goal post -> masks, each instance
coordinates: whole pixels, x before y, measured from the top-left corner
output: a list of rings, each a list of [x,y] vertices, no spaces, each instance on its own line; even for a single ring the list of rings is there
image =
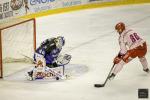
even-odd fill
[[[33,54],[36,48],[36,21],[33,17],[33,19],[28,19],[22,20],[24,19],[19,20],[15,20],[7,22],[8,23],[1,24],[0,31],[0,78],[2,78],[6,75],[3,74],[6,72],[11,72],[11,74],[13,73],[9,70],[12,70],[14,67],[13,72],[15,68],[17,69],[21,69],[21,67],[19,68],[16,63],[30,63],[32,62],[30,58],[34,57],[33,56]]]
[[[2,52],[0,49],[0,79],[1,78],[3,77],[2,69],[3,71],[2,64]],[[1,49],[2,49],[1,36],[1,29],[0,31],[0,48]]]

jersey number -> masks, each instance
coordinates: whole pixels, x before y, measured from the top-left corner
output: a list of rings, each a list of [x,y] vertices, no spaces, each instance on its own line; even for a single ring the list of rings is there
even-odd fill
[[[136,34],[138,33],[134,33],[130,35],[130,38],[133,43],[140,39],[140,37]]]

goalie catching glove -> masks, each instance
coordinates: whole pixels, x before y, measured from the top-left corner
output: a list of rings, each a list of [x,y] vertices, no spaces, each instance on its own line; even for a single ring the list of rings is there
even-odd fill
[[[66,54],[64,55],[59,55],[57,59],[57,62],[58,66],[63,66],[69,63],[71,59],[71,55]]]

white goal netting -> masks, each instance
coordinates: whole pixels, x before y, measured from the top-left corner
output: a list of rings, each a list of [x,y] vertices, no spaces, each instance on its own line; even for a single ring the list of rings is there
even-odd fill
[[[34,27],[33,22],[34,24],[33,20],[28,20],[30,21],[22,22],[19,24],[14,25],[10,26],[7,28],[2,29],[1,32],[2,49],[2,59],[3,63],[20,62],[30,62],[33,60],[29,58],[32,58],[34,50]]]
[[[26,20],[21,20],[15,21],[8,23],[7,23],[1,27],[0,28],[0,47],[1,45],[0,51],[0,55],[1,59],[2,59],[0,63],[1,63],[0,67],[1,77],[5,76],[2,74],[6,72],[9,73],[15,72],[15,69],[20,70],[22,65],[22,68],[24,68],[23,64],[19,64],[22,63],[33,63],[33,56],[35,48],[36,42],[36,37],[35,24],[35,20],[33,19],[30,19]]]

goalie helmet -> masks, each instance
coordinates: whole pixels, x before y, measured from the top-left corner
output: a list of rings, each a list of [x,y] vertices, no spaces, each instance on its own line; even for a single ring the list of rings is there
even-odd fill
[[[120,22],[116,24],[115,28],[120,35],[125,29],[125,24],[122,22]]]
[[[65,45],[65,38],[62,36],[58,36],[55,40],[56,45],[59,49],[60,48]]]

